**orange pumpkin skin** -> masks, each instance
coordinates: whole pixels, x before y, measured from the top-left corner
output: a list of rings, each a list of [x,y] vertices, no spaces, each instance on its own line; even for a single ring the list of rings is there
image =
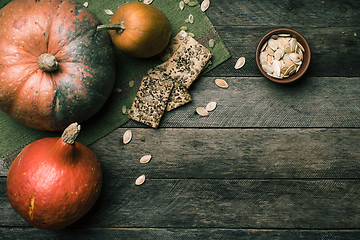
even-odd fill
[[[61,229],[73,223],[86,214],[91,208],[97,200],[101,190],[102,178],[101,166],[95,154],[86,146],[78,141],[73,144],[65,143],[62,139],[53,137],[38,140],[28,145],[17,157],[12,164],[9,170],[7,180],[7,195],[12,207],[20,215],[31,225],[37,228],[44,229]]]
[[[14,0],[0,10],[0,109],[21,123],[29,127],[41,130],[56,131],[61,131],[72,122],[83,122],[99,111],[111,93],[115,79],[114,49],[109,35],[101,32],[96,33],[96,27],[101,23],[81,5],[71,0]],[[58,63],[58,68],[50,73],[41,69],[38,63],[39,58],[44,52],[54,56]]]
[[[162,52],[165,48],[168,45],[171,33],[171,28],[169,20],[163,12],[156,7],[139,2],[135,2],[131,3],[128,3],[121,6],[117,9],[111,19],[110,24],[115,24],[123,22],[125,30],[120,33],[116,30],[109,30],[109,33],[115,46],[121,51],[130,56],[141,58],[146,58],[154,56]]]

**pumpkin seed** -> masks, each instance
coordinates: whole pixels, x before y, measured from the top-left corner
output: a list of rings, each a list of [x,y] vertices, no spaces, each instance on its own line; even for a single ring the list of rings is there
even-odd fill
[[[145,155],[140,158],[140,163],[146,164],[147,163],[151,160],[152,156],[150,155]]]
[[[89,4],[90,3],[86,2],[82,5],[87,8]]]
[[[187,5],[191,7],[198,5],[196,4],[198,3],[194,1],[190,1]]]
[[[209,112],[203,107],[200,107],[196,108],[197,115],[198,114],[201,116],[208,116],[209,114]]]
[[[282,34],[278,34],[278,37],[290,37],[290,34],[284,33],[280,33]]]
[[[184,3],[187,4],[191,1],[189,0],[184,0]]]
[[[140,141],[145,142],[145,136],[141,134],[137,134],[137,137]]]
[[[289,67],[287,69],[284,73],[285,77],[286,76],[292,75],[289,73],[292,73],[295,68],[296,71],[296,64],[294,64]]]
[[[144,0],[143,2],[144,4],[148,4],[148,5],[152,3],[154,1],[152,0]]]
[[[262,68],[264,71],[270,74],[273,73],[273,69],[268,65],[263,65]]]
[[[193,24],[194,22],[194,17],[191,13],[188,18],[189,23]]]
[[[126,130],[123,136],[123,142],[124,144],[128,144],[131,140],[132,138],[132,134],[131,130],[127,130],[127,132]]]
[[[268,41],[268,44],[270,48],[274,51],[276,51],[279,46],[279,42],[272,38],[271,37]]]
[[[188,29],[186,26],[182,26],[181,25],[180,30],[185,31],[189,30]]]
[[[105,9],[104,12],[108,15],[113,15],[113,12],[111,10],[107,9]]]
[[[124,114],[124,116],[127,112],[127,108],[124,104],[124,106],[122,106],[122,114]]]
[[[215,81],[216,85],[222,88],[228,88],[229,87],[226,81],[222,79],[216,79]]]
[[[119,93],[122,92],[122,89],[120,88],[115,88],[114,87],[113,92]]]
[[[136,185],[142,185],[145,181],[145,175],[142,175],[138,177],[135,182]]]
[[[240,57],[236,62],[234,69],[235,67],[235,69],[239,69],[243,67],[245,63],[245,57]]]
[[[209,47],[212,48],[213,48],[215,43],[214,39],[210,39],[209,42]]]
[[[295,47],[297,46],[297,42],[296,38],[292,38],[290,41],[290,45],[292,53],[293,52],[295,52]]]
[[[210,0],[203,0],[201,4],[201,10],[204,12],[208,9],[210,4]]]
[[[195,34],[190,32],[189,31],[188,36],[189,36],[193,38],[195,37]]]
[[[300,48],[302,52],[305,52],[305,50],[303,46],[298,42],[297,43],[298,47]]]
[[[180,11],[181,10],[183,10],[185,5],[184,1],[180,1],[179,4]]]
[[[215,109],[217,105],[217,103],[215,102],[209,102],[206,107],[206,110],[209,112],[215,110]]]
[[[130,88],[134,87],[135,82],[132,80],[133,81],[129,81],[129,86]]]

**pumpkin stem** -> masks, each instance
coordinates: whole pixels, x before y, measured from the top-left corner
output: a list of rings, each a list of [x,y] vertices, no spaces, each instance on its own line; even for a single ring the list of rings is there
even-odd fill
[[[75,141],[77,138],[80,132],[81,127],[77,122],[70,124],[64,131],[61,137],[62,141],[66,143],[71,145],[75,143]]]
[[[119,22],[121,23],[111,24],[106,24],[97,26],[97,31],[104,29],[109,30],[117,30],[117,31],[120,35],[125,29],[124,22]]]
[[[50,72],[55,71],[58,67],[59,64],[58,63],[54,55],[47,53],[42,53],[38,58],[38,64],[40,69],[46,72]]]

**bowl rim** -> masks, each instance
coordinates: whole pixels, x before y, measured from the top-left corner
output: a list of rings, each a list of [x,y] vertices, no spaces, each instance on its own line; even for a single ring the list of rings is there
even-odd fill
[[[299,79],[304,75],[308,68],[311,60],[311,52],[310,47],[306,39],[298,32],[294,30],[287,28],[279,28],[270,31],[263,36],[259,42],[257,46],[256,53],[256,62],[259,69],[264,76],[270,80],[274,82],[281,83],[290,83],[295,81]],[[290,33],[292,37],[295,37],[303,46],[306,51],[304,53],[304,59],[306,58],[307,60],[303,62],[298,72],[294,74],[289,77],[281,79],[279,79],[272,77],[265,72],[260,64],[259,56],[260,52],[261,49],[263,45],[271,36],[276,34],[280,34],[281,33]]]

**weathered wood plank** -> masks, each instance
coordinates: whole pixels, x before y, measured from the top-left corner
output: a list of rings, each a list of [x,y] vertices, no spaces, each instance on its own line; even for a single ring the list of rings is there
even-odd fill
[[[316,77],[331,76],[329,77],[340,76],[360,76],[360,57],[360,32],[359,34],[360,23],[355,27],[328,27],[324,28],[316,27],[288,26],[303,35],[307,40],[310,46],[312,59],[306,76]],[[228,48],[232,56],[228,61],[224,62],[221,66],[216,68],[209,72],[206,76],[262,76],[256,64],[255,55],[256,48],[261,38],[268,32],[274,29],[284,27],[284,25],[280,25],[272,26],[268,25],[266,26],[214,26],[220,35]],[[234,67],[236,60],[242,56],[246,58],[246,63],[243,68],[235,71]]]
[[[262,228],[271,229],[275,228],[288,229],[357,229],[360,225],[360,180],[354,180],[248,180],[234,179],[228,180],[206,179],[152,179],[157,176],[147,175],[148,178],[144,185],[138,186],[134,184],[135,179],[119,179],[105,175],[103,187],[99,200],[93,209],[86,217],[75,224],[76,228],[132,227],[151,228],[155,227],[190,228]],[[1,188],[0,197],[0,207],[2,214],[0,221],[0,226],[11,226],[15,227],[28,226],[23,220],[16,217],[6,197],[5,191]],[[5,185],[4,178],[0,178],[1,185]],[[147,172],[139,170],[139,175]]]
[[[253,128],[258,127],[287,127],[291,128],[304,127],[360,127],[360,78],[307,78],[293,85],[283,85],[275,84],[263,78],[224,77],[230,87],[226,89],[221,89],[214,84],[215,77],[201,77],[194,85],[190,91],[193,101],[176,110],[165,113],[159,127],[220,127],[224,128],[233,127]],[[195,113],[196,107],[204,106],[211,101],[217,101],[218,107],[207,117],[201,117]],[[143,125],[131,120],[125,127],[139,127]]]
[[[320,239],[333,240],[359,240],[360,230],[332,230],[328,231],[318,230],[276,230],[268,229],[264,230],[258,229],[232,229],[202,228],[200,229],[176,228],[92,228],[78,229],[74,227],[59,231],[44,231],[31,228],[13,228],[9,230],[8,228],[0,228],[0,235],[5,239],[28,239],[28,236],[32,236],[33,239],[58,239],[62,240],[85,239],[139,239],[144,240],[163,239],[167,240],[176,239],[206,239],[219,240],[230,239],[253,240],[285,239],[298,240],[316,240]]]
[[[91,146],[103,163],[104,172],[115,177],[134,178],[141,170],[156,178],[206,178],[221,179],[257,178],[360,178],[360,150],[358,146],[360,139],[360,129],[160,129],[156,130],[150,129],[132,129],[134,140],[128,145],[119,144],[126,129],[124,128],[116,131]],[[139,159],[147,153],[153,156],[151,163],[144,165],[139,163]],[[142,142],[135,138],[138,133],[146,137],[146,141]]]
[[[205,12],[214,25],[225,26],[233,25],[244,26],[277,26],[279,23],[285,26],[303,27],[301,26],[312,27],[355,26],[360,26],[360,2],[356,0],[323,1],[301,0],[289,0],[285,1],[267,0],[262,1],[246,0],[241,1],[235,0],[228,0],[226,1],[211,1],[211,7]]]
[[[230,179],[249,178],[253,179],[274,178],[303,179],[307,178],[358,179],[360,175],[360,150],[358,146],[360,139],[360,129],[180,129],[176,128],[169,129],[131,128],[134,138],[127,146],[121,143],[123,134],[127,128],[120,128],[90,146],[95,152],[101,161],[104,174],[116,178],[135,178],[142,171],[156,179],[166,178],[177,179],[185,178],[214,179]],[[146,154],[152,154],[152,161],[147,164],[140,164],[139,159]],[[7,166],[1,170],[1,175],[6,176],[7,170],[13,159],[9,159],[2,164]],[[145,136],[145,143],[137,139],[138,134]]]

